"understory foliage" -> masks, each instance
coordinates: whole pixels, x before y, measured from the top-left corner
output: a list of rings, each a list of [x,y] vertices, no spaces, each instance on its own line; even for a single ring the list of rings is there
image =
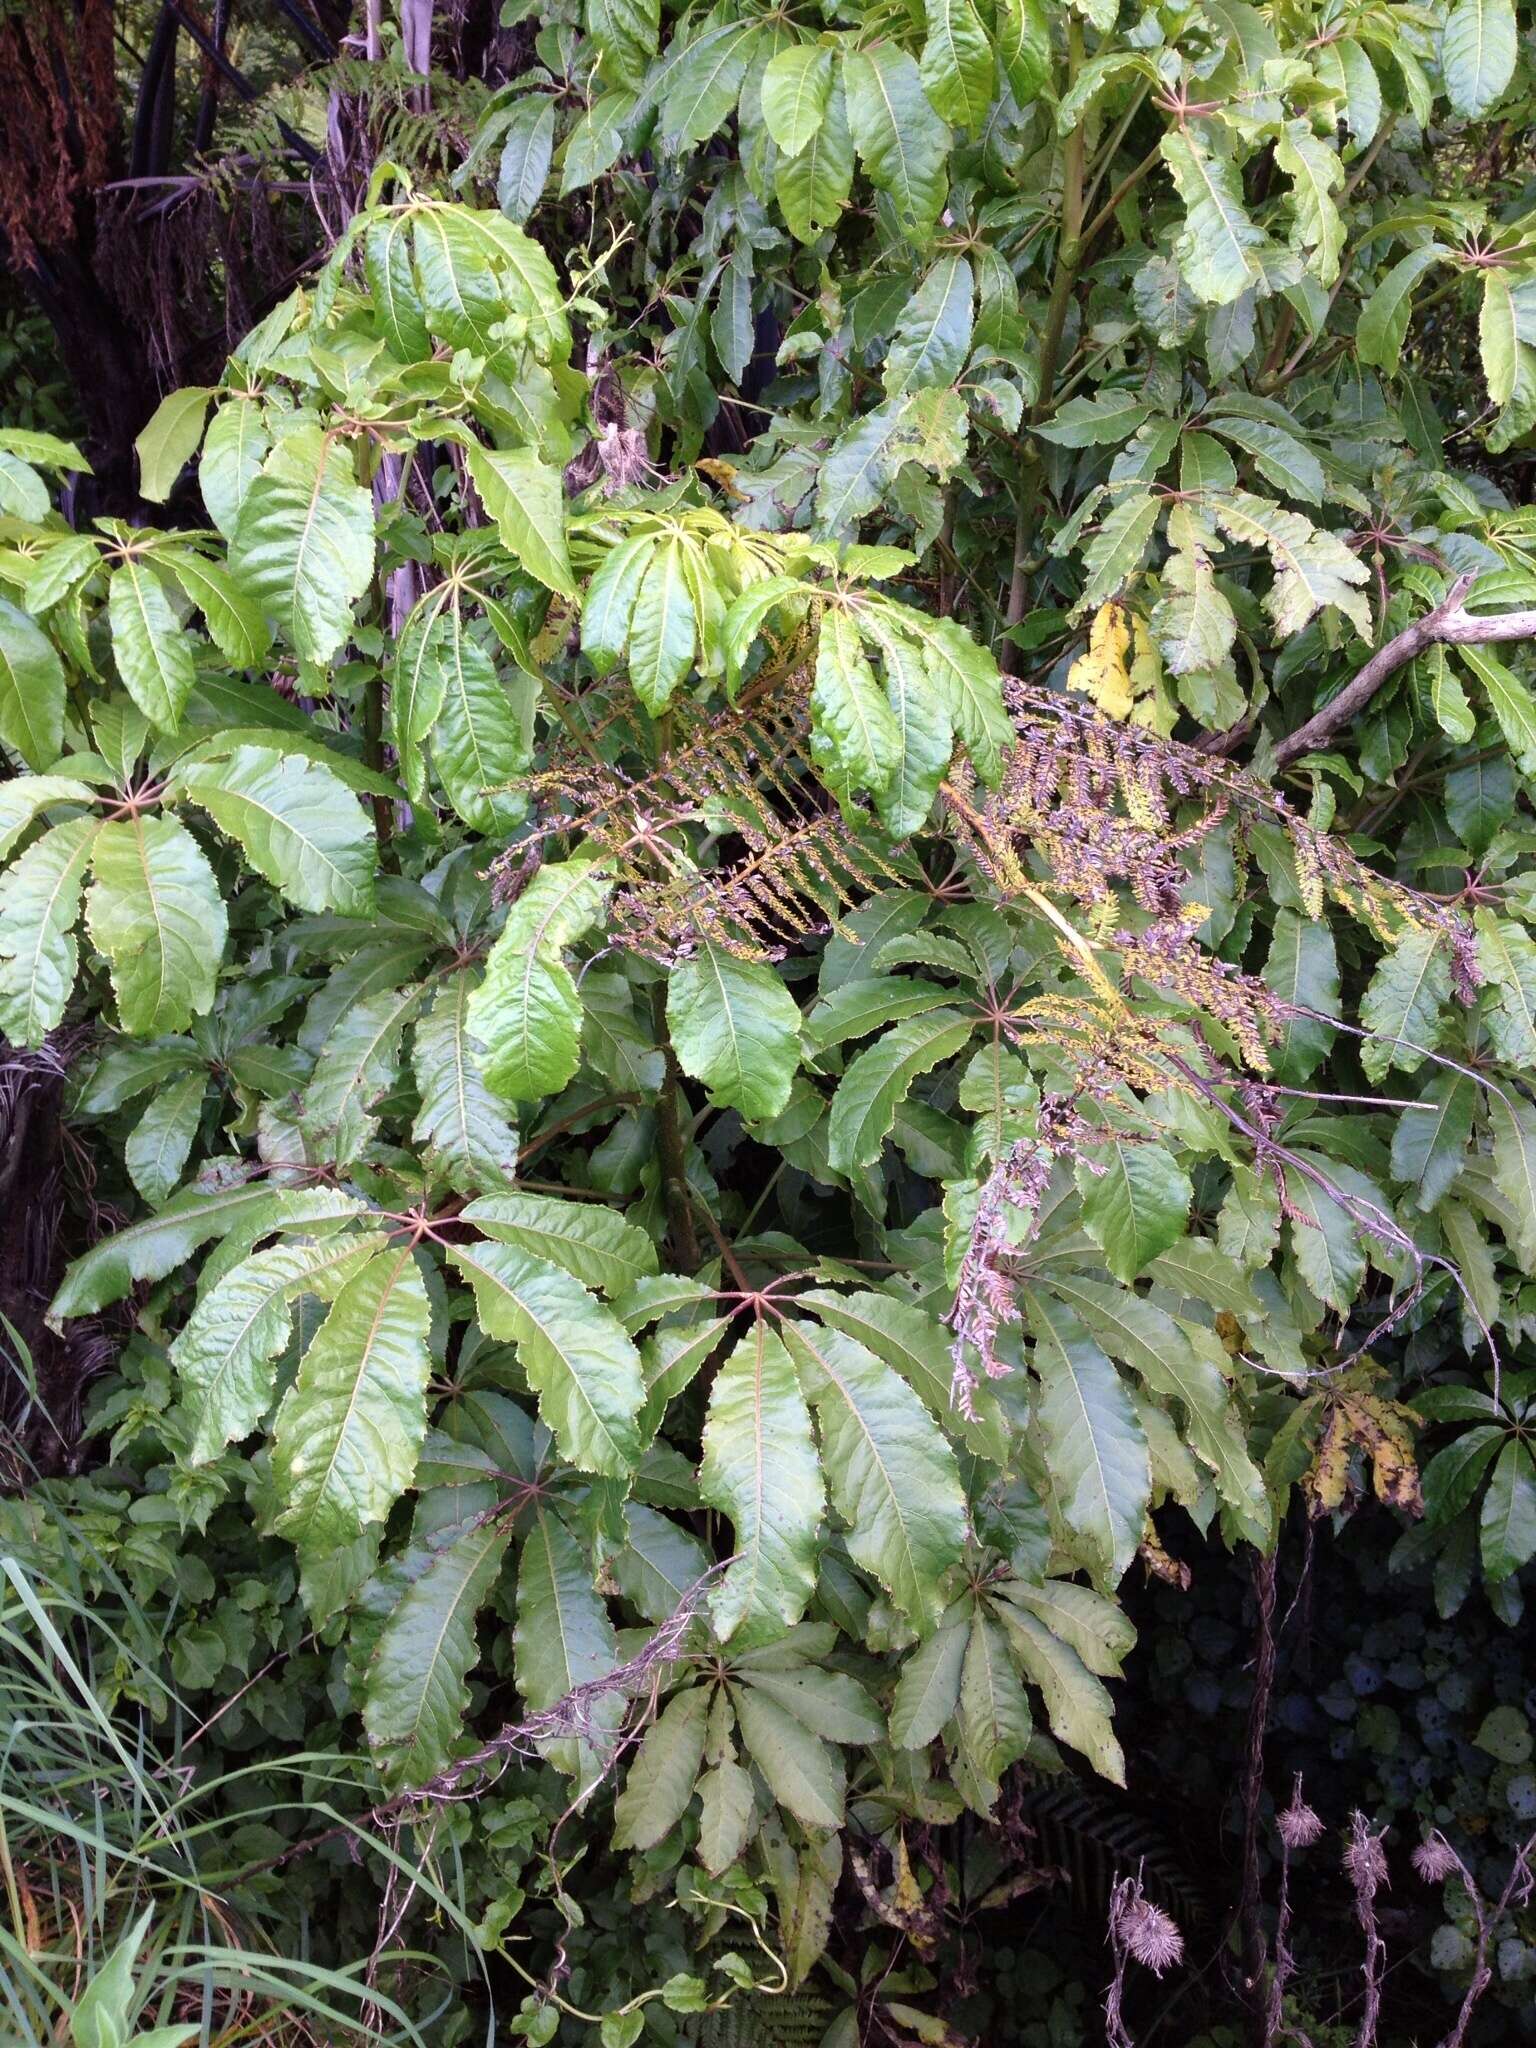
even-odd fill
[[[929,0],[926,9],[562,0],[519,24],[523,59],[449,169],[423,145],[433,80],[388,51],[324,80],[364,148],[370,68],[419,118],[382,132],[334,245],[238,345],[219,384],[171,393],[139,438],[142,518],[71,527],[55,504],[79,451],[36,427],[0,430],[0,1025],[16,1062],[67,1046],[68,1126],[97,1241],[61,1276],[48,1323],[121,1355],[95,1419],[113,1462],[99,1481],[41,1484],[0,1525],[41,1571],[71,1496],[120,1591],[183,1576],[169,1674],[127,1657],[99,1683],[164,1721],[172,1693],[228,1696],[279,1654],[316,1690],[386,1874],[374,1989],[412,1998],[399,1948],[434,1913],[533,1987],[512,2025],[538,2042],[601,2018],[606,2048],[733,2001],[819,1986],[832,2042],[953,2038],[927,1965],[952,1901],[940,1831],[966,1814],[1006,1831],[1014,1790],[1071,1770],[1125,1783],[1112,1689],[1135,1645],[1127,1573],[1181,1586],[1200,1538],[1268,1557],[1288,1521],[1396,1515],[1400,1569],[1430,1571],[1442,1617],[1478,1595],[1516,1624],[1536,1537],[1528,1329],[1536,1264],[1536,699],[1518,626],[1425,639],[1333,727],[1325,708],[1375,651],[1455,596],[1475,623],[1536,607],[1536,513],[1521,503],[1536,420],[1536,214],[1519,160],[1531,32],[1508,0],[1429,6]],[[570,1975],[613,1888],[654,1927]],[[290,1798],[228,1864],[273,1870],[304,1827]],[[840,1958],[827,1942],[851,1887],[876,1932]],[[284,1732],[266,1680],[245,1722]]]

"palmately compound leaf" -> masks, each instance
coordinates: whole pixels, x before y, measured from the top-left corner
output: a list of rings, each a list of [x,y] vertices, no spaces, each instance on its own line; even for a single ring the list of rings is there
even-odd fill
[[[1100,1774],[1119,1786],[1125,1783],[1123,1753],[1113,1731],[1111,1698],[1100,1680],[1089,1670],[1070,1643],[1061,1639],[1037,1616],[1008,1605],[1001,1614],[1018,1661],[1028,1679],[1041,1689],[1053,1734],[1086,1757]]]
[[[189,832],[167,815],[141,814],[100,824],[92,848],[93,881],[85,904],[91,940],[108,959],[123,1028],[134,1034],[149,1037],[182,1030],[211,1007],[227,934],[227,913],[209,862]]]
[[[400,1566],[406,1585],[380,1634],[364,1683],[363,1717],[369,1743],[388,1781],[423,1784],[449,1761],[468,1705],[467,1675],[476,1658],[476,1617],[496,1585],[510,1540],[511,1524],[487,1515],[450,1528],[408,1551]]]
[[[181,1414],[188,1430],[187,1457],[192,1464],[205,1463],[257,1428],[273,1399],[276,1357],[290,1336],[294,1301],[304,1292],[327,1300],[387,1243],[381,1234],[331,1236],[315,1243],[284,1242],[253,1254],[216,1282],[199,1302],[170,1351],[182,1392]]]
[[[807,1828],[837,1828],[842,1824],[846,1777],[840,1752],[814,1734],[796,1717],[760,1693],[744,1687],[735,1693],[734,1701],[743,1742],[776,1800]]]
[[[297,1379],[280,1406],[274,1433],[273,1482],[282,1506],[275,1525],[305,1553],[320,1553],[349,1543],[385,1516],[411,1481],[426,1427],[425,1393],[431,1365],[427,1344],[431,1307],[410,1246],[395,1245],[377,1254],[342,1287],[302,1359]]]
[[[440,986],[430,1009],[415,1025],[411,1063],[422,1103],[411,1133],[456,1190],[470,1195],[512,1186],[519,1138],[504,1116],[504,1104],[488,1089],[481,1072],[483,1052],[474,1039],[468,1022],[469,1000],[479,980],[473,969],[455,970]]]
[[[636,1420],[645,1395],[640,1358],[620,1322],[567,1271],[512,1244],[482,1243],[451,1248],[450,1258],[474,1290],[478,1319],[488,1336],[515,1343],[527,1380],[539,1397],[541,1417],[556,1436],[563,1456],[581,1470],[623,1477],[639,1461],[640,1443]]]
[[[14,1044],[37,1047],[62,1020],[76,977],[79,950],[73,932],[100,824],[97,818],[84,815],[56,826],[35,841],[0,876],[0,1029]]]
[[[253,866],[300,908],[316,912],[331,908],[347,916],[366,916],[372,909],[376,851],[371,826],[360,805],[337,776],[316,760],[259,746],[239,746],[223,761],[194,763],[178,772],[177,783],[244,849]]]
[[[370,492],[356,481],[349,444],[329,440],[316,425],[291,431],[277,444],[244,494],[230,546],[229,567],[236,580],[258,602],[301,658],[319,664],[331,660],[352,629],[354,606],[370,584],[374,563],[374,511]]]
[[[582,857],[543,866],[511,907],[503,929],[489,955],[483,982],[469,997],[466,1020],[474,1037],[485,1049],[483,1076],[496,1093],[511,1101],[533,1101],[562,1089],[573,1077],[580,1059],[581,1003],[576,984],[560,956],[597,921],[612,880],[595,860]]]
[[[792,995],[770,966],[741,959],[706,941],[694,956],[673,967],[668,984],[667,1023],[677,1059],[684,1072],[705,1083],[715,1103],[739,1110],[750,1122],[775,1116],[784,1109],[798,1063],[800,1014]]]
[[[618,1297],[658,1270],[657,1248],[644,1230],[607,1205],[516,1191],[488,1196],[468,1204],[461,1215],[494,1241],[516,1246],[569,1272],[584,1286]]]
[[[905,1617],[922,1633],[935,1625],[945,1603],[944,1580],[962,1555],[967,1527],[965,1500],[950,1444],[910,1386],[864,1345],[841,1331],[786,1319],[781,1335],[817,1417],[824,1468],[833,1505],[849,1526],[845,1542],[854,1560],[875,1575]]]
[[[731,1520],[736,1558],[710,1599],[718,1636],[727,1640],[746,1624],[748,1637],[777,1634],[800,1619],[814,1589],[817,1540],[823,1509],[823,1485],[806,1404],[793,1364],[780,1338],[761,1320],[738,1343],[715,1375],[704,1429],[699,1488],[701,1498]]]

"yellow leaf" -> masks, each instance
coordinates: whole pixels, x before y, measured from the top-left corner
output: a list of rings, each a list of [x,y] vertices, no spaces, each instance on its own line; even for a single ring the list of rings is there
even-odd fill
[[[1107,717],[1122,721],[1130,718],[1134,704],[1134,694],[1126,660],[1132,644],[1131,617],[1125,604],[1112,599],[1099,608],[1090,627],[1088,651],[1074,662],[1068,678],[1068,687],[1085,694]]]

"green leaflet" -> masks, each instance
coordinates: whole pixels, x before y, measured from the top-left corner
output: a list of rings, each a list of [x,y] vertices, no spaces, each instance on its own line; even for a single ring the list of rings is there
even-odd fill
[[[797,240],[808,243],[836,223],[851,191],[855,153],[848,118],[848,102],[840,75],[832,83],[822,119],[814,133],[795,155],[781,156],[775,168],[775,193],[788,228]]]
[[[265,460],[244,495],[230,544],[229,571],[271,618],[301,659],[323,664],[334,655],[352,629],[354,607],[371,580],[374,562],[374,515],[370,493],[356,482],[348,446],[327,441],[316,427],[291,431]]]
[[[32,768],[48,768],[61,752],[66,686],[64,670],[55,647],[32,618],[9,601],[0,597],[0,742],[14,749]]]
[[[422,1004],[426,990],[415,983],[403,989],[387,988],[354,1002],[339,1016],[302,1094],[301,1124],[322,1155],[341,1167],[357,1159],[372,1137],[376,1122],[371,1113],[374,1103],[395,1082],[403,1032]]]
[[[636,692],[653,716],[662,712],[692,666],[699,624],[686,567],[686,544],[679,536],[668,536],[647,559],[629,623],[629,675]]]
[[[915,1648],[902,1667],[893,1698],[890,1719],[890,1740],[900,1748],[922,1749],[935,1739],[952,1717],[960,1704],[962,1675],[970,1632],[962,1621],[947,1620]]]
[[[849,1173],[876,1162],[894,1121],[897,1109],[918,1077],[957,1053],[966,1045],[974,1028],[973,1021],[951,1010],[935,1010],[901,1022],[850,1063],[832,1101],[828,1138],[830,1163],[840,1172]]]
[[[529,1710],[548,1709],[576,1687],[605,1676],[620,1660],[604,1600],[594,1589],[589,1562],[568,1527],[540,1502],[522,1548],[518,1574],[514,1661],[517,1686]],[[601,1767],[590,1746],[564,1740],[549,1745],[549,1761],[568,1775],[580,1774],[584,1784],[597,1776]],[[623,1716],[622,1698],[596,1702],[592,1718],[599,1733],[612,1731]]]
[[[198,1128],[208,1083],[207,1073],[200,1068],[192,1074],[182,1076],[154,1094],[124,1146],[124,1163],[135,1186],[151,1205],[164,1201],[179,1182]]]
[[[986,1610],[978,1608],[966,1633],[956,1724],[959,1741],[960,1778],[969,1799],[984,1812],[990,1812],[999,1794],[1002,1773],[1025,1753],[1033,1732],[1033,1720],[1027,1698],[1012,1661],[1005,1632]]]
[[[1316,528],[1299,513],[1286,511],[1242,491],[1215,498],[1212,508],[1220,524],[1233,540],[1267,549],[1275,570],[1275,581],[1264,601],[1281,638],[1299,630],[1317,610],[1330,605],[1343,612],[1367,639],[1370,635],[1369,612],[1358,586],[1367,581],[1368,571],[1336,535]]]
[[[1503,95],[1513,75],[1519,47],[1514,0],[1457,0],[1443,19],[1440,49],[1441,68],[1452,109],[1463,117],[1481,116]]]
[[[1141,1540],[1150,1491],[1146,1442],[1126,1388],[1114,1366],[1070,1311],[1042,1293],[1027,1291],[1027,1319],[1035,1345],[1031,1361],[1040,1383],[1038,1419],[1044,1435],[1052,1483],[1064,1522],[1081,1547],[1084,1564],[1099,1585],[1112,1590],[1127,1569]]]
[[[974,289],[971,265],[962,255],[941,258],[930,270],[903,310],[889,344],[883,374],[885,389],[891,397],[923,386],[952,384],[960,374],[970,350],[973,322]],[[990,80],[991,56],[988,48],[988,71]]]
[[[1427,270],[1449,252],[1433,241],[1410,251],[1389,270],[1361,311],[1357,329],[1357,351],[1362,361],[1395,373],[1411,314],[1413,289]]]
[[[538,691],[537,680],[515,667],[509,675],[499,674],[489,652],[468,629],[458,609],[450,609],[429,630],[440,671],[441,693],[430,730],[432,761],[450,803],[465,823],[490,834],[510,830],[525,814],[526,800],[507,787],[530,767],[533,710]],[[432,706],[434,692],[430,683],[414,714],[419,723]]]
[[[812,44],[794,44],[772,56],[764,71],[760,89],[763,119],[777,147],[790,159],[798,155],[814,139],[825,119],[834,81],[833,53],[828,47]]]
[[[1484,1495],[1479,1522],[1480,1548],[1485,1576],[1492,1585],[1504,1581],[1536,1555],[1536,1463],[1526,1442],[1511,1438],[1499,1454]]]
[[[496,187],[498,205],[508,220],[520,226],[538,203],[549,174],[553,152],[555,111],[553,99],[537,94],[517,103],[507,128],[499,162]]]
[[[1265,236],[1246,214],[1240,176],[1230,160],[1210,153],[1189,133],[1180,128],[1163,135],[1161,149],[1186,210],[1186,227],[1176,243],[1176,253],[1185,280],[1199,299],[1210,305],[1229,305],[1263,275],[1257,252],[1265,246]]]
[[[931,105],[943,119],[972,132],[981,130],[993,99],[996,65],[992,45],[971,0],[925,0],[927,38],[920,59],[920,79]]]
[[[795,1716],[758,1691],[743,1687],[732,1695],[743,1742],[776,1800],[807,1828],[836,1828],[842,1824],[846,1776],[840,1752],[818,1738]]]
[[[18,1045],[38,1046],[61,1021],[75,980],[78,955],[73,933],[86,876],[100,828],[98,819],[85,815],[54,827],[31,845],[0,876],[0,1031]]]
[[[710,1697],[705,1686],[695,1686],[674,1697],[648,1729],[630,1764],[625,1786],[615,1802],[613,1844],[617,1848],[648,1849],[660,1842],[679,1821],[691,1801],[703,1759]]]
[[[1084,1227],[1102,1250],[1115,1277],[1127,1285],[1182,1235],[1194,1191],[1188,1176],[1162,1144],[1117,1138],[1102,1146],[1094,1145],[1092,1156],[1077,1169]]]
[[[1130,1290],[1112,1289],[1078,1275],[1051,1271],[1049,1289],[1076,1312],[1105,1351],[1134,1369],[1154,1396],[1178,1401],[1184,1412],[1184,1435],[1195,1453],[1214,1475],[1222,1500],[1256,1532],[1249,1540],[1262,1541],[1268,1536],[1269,1512],[1262,1477],[1245,1448],[1243,1424],[1216,1359],[1223,1355],[1201,1339],[1198,1348],[1191,1329]]]
[[[515,1246],[564,1268],[585,1286],[618,1297],[642,1278],[658,1273],[657,1249],[644,1231],[607,1206],[535,1194],[509,1193],[487,1196],[468,1205],[461,1215],[494,1240]]]
[[[823,1512],[823,1483],[812,1438],[810,1418],[793,1364],[781,1338],[761,1320],[739,1341],[714,1377],[704,1431],[698,1490],[704,1501],[727,1516],[732,1524],[736,1559],[710,1598],[715,1630],[725,1642],[747,1623],[747,1636],[778,1633],[799,1619],[814,1589],[818,1531]]]
[[[506,549],[533,576],[555,592],[574,598],[577,593],[565,537],[563,492],[559,472],[529,449],[495,450],[472,442],[466,450],[469,472]]]
[[[950,1446],[911,1388],[867,1348],[841,1331],[785,1321],[782,1338],[816,1412],[825,1471],[833,1504],[849,1526],[846,1542],[851,1555],[881,1581],[902,1613],[922,1632],[935,1625],[944,1605],[943,1580],[962,1555],[967,1525],[965,1502]]]
[[[824,614],[818,642],[812,700],[812,750],[823,777],[843,799],[862,789],[878,796],[886,790],[902,756],[902,736],[896,717],[874,677],[854,621],[839,608]]]
[[[650,560],[658,544],[655,534],[643,533],[630,537],[609,550],[589,583],[582,602],[582,650],[599,676],[608,674],[620,660],[629,637],[638,594]]]
[[[85,908],[91,940],[108,959],[124,1029],[145,1037],[182,1029],[211,1006],[227,932],[226,911],[208,862],[190,834],[168,817],[144,813],[132,818],[104,823],[97,828],[91,857],[94,877]]]
[[[483,982],[469,997],[466,1014],[470,1031],[485,1050],[482,1069],[487,1084],[499,1095],[511,1101],[534,1101],[563,1089],[576,1070],[580,1056],[581,1008],[577,987],[560,955],[596,922],[611,883],[600,864],[586,857],[542,867],[510,908],[507,921],[488,958]]]
[[[785,1106],[798,1060],[799,1007],[771,967],[739,958],[706,941],[693,958],[680,962],[670,973],[667,997],[667,1023],[676,1057],[684,1071],[705,1084],[716,1104],[737,1109],[750,1120],[776,1116]]]
[[[371,827],[360,806],[335,775],[317,761],[263,747],[241,746],[224,761],[195,764],[180,771],[177,781],[225,832],[239,841],[253,865],[300,908],[317,911],[332,908],[346,915],[364,916],[372,909],[375,848]]]
[[[517,1162],[517,1132],[507,1123],[501,1101],[490,1092],[480,1072],[483,1052],[474,1039],[468,1021],[469,1003],[478,980],[473,970],[463,969],[449,976],[414,1029],[412,1065],[421,1104],[411,1135],[457,1191],[468,1193],[510,1187]]]
[[[304,1553],[319,1553],[354,1540],[371,1523],[382,1521],[411,1480],[426,1426],[425,1395],[430,1366],[426,1337],[431,1316],[426,1289],[408,1245],[382,1250],[343,1285],[302,1360],[297,1378],[278,1410],[273,1443],[273,1479],[282,1507],[275,1524]]]
[[[175,731],[196,678],[192,647],[157,576],[145,560],[130,558],[113,570],[108,580],[108,614],[112,630],[114,657],[118,672],[135,702],[154,726],[165,731]]]
[[[474,1289],[478,1318],[489,1336],[515,1343],[527,1379],[539,1398],[541,1416],[558,1440],[563,1456],[582,1470],[622,1477],[631,1470],[641,1454],[636,1419],[645,1395],[639,1356],[621,1324],[567,1271],[510,1244],[491,1243],[452,1247],[448,1256]]]
[[[402,1565],[407,1584],[380,1634],[364,1683],[363,1716],[368,1740],[388,1781],[422,1784],[449,1761],[468,1703],[467,1674],[476,1657],[476,1616],[496,1584],[510,1539],[510,1524],[505,1519],[473,1520],[407,1553]]]
[[[290,1222],[298,1227],[314,1219],[342,1219],[358,1214],[360,1203],[334,1190],[283,1191],[258,1181],[206,1191],[188,1187],[154,1215],[108,1235],[70,1265],[48,1312],[54,1327],[71,1317],[92,1313],[127,1295],[135,1282],[160,1280],[205,1243],[239,1230],[250,1243]]]
[[[1392,1177],[1413,1188],[1413,1206],[1423,1214],[1432,1210],[1454,1182],[1466,1160],[1478,1092],[1476,1081],[1467,1075],[1443,1071],[1435,1074],[1413,1108],[1398,1112],[1391,1148]]]
[[[1413,1073],[1439,1040],[1442,1014],[1451,994],[1451,973],[1447,941],[1435,931],[1409,932],[1379,964],[1360,1006],[1361,1023],[1372,1036],[1361,1043],[1360,1057],[1363,1068],[1373,1082],[1380,1082],[1393,1067]]]
[[[270,627],[258,608],[222,567],[189,548],[163,548],[155,554],[156,567],[171,574],[190,602],[201,608],[207,628],[218,648],[237,666],[249,667],[259,662],[271,641]]]
[[[199,1302],[170,1350],[182,1391],[181,1413],[188,1429],[188,1460],[195,1465],[216,1458],[227,1443],[246,1437],[259,1425],[273,1398],[276,1356],[289,1339],[294,1301],[302,1292],[328,1299],[387,1243],[382,1234],[331,1236],[317,1243],[286,1242],[253,1254],[216,1282]]]
[[[938,217],[946,187],[947,130],[925,95],[917,63],[890,41],[845,55],[843,66],[850,129],[857,153],[873,185],[891,198],[901,229],[917,240]]]
[[[1273,936],[1263,972],[1264,981],[1286,1006],[1320,1012],[1325,1016],[1340,1014],[1340,984],[1335,942],[1329,926],[1284,909],[1276,915]],[[1309,1016],[1289,1015],[1284,1020],[1271,1057],[1276,1078],[1289,1085],[1303,1086],[1325,1057],[1336,1036],[1325,1023]]]
[[[209,387],[191,386],[171,392],[160,404],[133,444],[138,458],[141,495],[154,504],[167,501],[185,464],[192,459],[201,440],[209,403],[214,394]]]

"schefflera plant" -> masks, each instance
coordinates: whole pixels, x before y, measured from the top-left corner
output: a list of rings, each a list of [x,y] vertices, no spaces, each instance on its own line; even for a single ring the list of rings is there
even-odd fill
[[[316,1623],[345,1633],[363,1725],[389,1787],[430,1788],[492,1729],[508,1676],[524,1716],[582,1703],[541,1742],[578,1791],[621,1777],[610,1840],[656,1867],[773,1875],[797,1977],[814,1963],[851,1801],[862,1828],[994,1807],[1008,1766],[1077,1755],[1121,1778],[1108,1689],[1132,1644],[1116,1591],[1136,1557],[1173,1574],[1158,1521],[1267,1546],[1294,1479],[1331,1511],[1370,1451],[1384,1491],[1407,1503],[1402,1413],[1344,1327],[1445,1316],[1479,1340],[1515,1307],[1536,1232],[1534,1125],[1517,1087],[1529,941],[1512,918],[1479,929],[1370,864],[1319,802],[1303,826],[1267,785],[1165,737],[1180,707],[1212,727],[1247,710],[1233,650],[1371,631],[1366,566],[1323,521],[1354,489],[1260,394],[1189,406],[1168,376],[1060,399],[1018,342],[1019,282],[1000,249],[929,251],[964,113],[942,55],[842,31],[760,81],[784,223],[802,243],[833,227],[858,164],[881,245],[924,266],[864,333],[884,392],[790,488],[812,437],[787,414],[788,469],[655,476],[613,426],[572,329],[613,324],[508,214],[379,183],[323,270],[246,338],[219,388],[171,398],[142,441],[146,495],[163,498],[193,458],[209,531],[73,533],[45,511],[7,525],[0,737],[29,771],[0,786],[16,856],[0,884],[0,1025],[33,1043],[71,1013],[99,1017],[104,1044],[77,1097],[147,1206],[72,1267],[52,1308],[59,1320],[133,1307],[174,1367],[167,1488],[190,1519],[234,1491],[296,1555]],[[967,456],[977,386],[1061,485],[1052,628],[1089,640],[1070,692],[1007,687],[988,646],[934,604],[920,564]],[[1169,190],[1144,267],[1178,257],[1158,349],[1250,326],[1330,245],[1332,172],[1293,245],[1207,234],[1240,209],[1231,166],[1188,103],[1167,113]],[[1441,1041],[1479,1064],[1434,1070],[1432,1127],[1409,1102],[1361,1118],[1302,1093],[1338,1051],[1347,1000],[1367,1037],[1365,1080],[1416,1071]],[[685,22],[673,84],[734,35],[744,46],[696,112],[649,86],[675,144],[724,122],[775,25]],[[1074,21],[1059,133],[1115,80],[1167,94],[1170,51],[1089,65]],[[1050,72],[1049,34],[1015,10],[1015,47],[966,66],[968,96]],[[686,1625],[632,1707],[616,1672],[686,1602]],[[729,305],[708,343],[738,375],[747,257],[732,253]],[[695,329],[665,397],[672,409],[710,360]],[[647,72],[608,27],[587,48],[604,71]],[[1203,22],[1229,76],[1266,62]],[[825,400],[852,403],[829,349]]]

